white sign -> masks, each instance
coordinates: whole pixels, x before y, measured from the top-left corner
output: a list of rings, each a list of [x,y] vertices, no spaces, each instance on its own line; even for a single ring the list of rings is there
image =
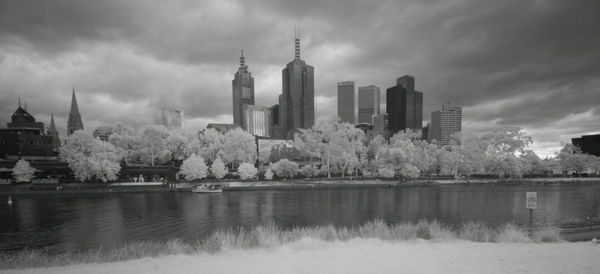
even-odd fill
[[[526,192],[526,208],[529,209],[536,209],[537,207],[537,192]]]

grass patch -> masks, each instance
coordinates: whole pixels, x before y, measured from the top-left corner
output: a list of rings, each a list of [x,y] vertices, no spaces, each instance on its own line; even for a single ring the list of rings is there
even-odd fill
[[[26,250],[13,254],[6,254],[0,253],[0,269],[14,269],[70,265],[75,264],[102,263],[178,254],[191,254],[216,253],[231,250],[275,247],[291,243],[306,237],[329,242],[371,238],[389,241],[406,241],[420,239],[435,241],[467,240],[477,242],[525,243],[530,242],[553,242],[560,241],[558,228],[546,227],[534,232],[532,238],[528,236],[526,229],[510,223],[495,229],[486,226],[480,223],[467,222],[455,230],[435,220],[422,220],[416,223],[388,224],[382,220],[373,220],[362,225],[347,227],[337,227],[330,225],[311,227],[298,227],[290,229],[285,229],[271,223],[250,228],[245,227],[231,228],[219,230],[192,243],[187,243],[178,239],[162,242],[144,241],[125,244],[119,247],[107,249],[101,248],[93,250],[53,255],[43,250]]]
[[[497,233],[496,233],[494,241],[501,243],[523,243],[532,242],[528,235],[527,230],[524,228],[511,223],[508,223],[498,229]]]

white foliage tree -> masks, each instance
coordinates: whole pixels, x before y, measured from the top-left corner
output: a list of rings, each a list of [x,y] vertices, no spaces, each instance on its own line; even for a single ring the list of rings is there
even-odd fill
[[[264,175],[265,179],[267,180],[271,180],[273,179],[273,175],[274,175],[271,169],[267,169]]]
[[[35,171],[36,173],[36,169],[30,166],[29,162],[25,161],[27,160],[20,159],[16,164],[13,169],[12,172],[13,177],[14,177],[16,182],[30,182],[34,176]]]
[[[151,164],[151,166],[155,166],[157,164],[163,164],[170,160],[171,156],[170,152],[167,148],[166,143],[166,139],[169,135],[167,128],[163,126],[150,126],[145,128],[142,132],[140,143],[140,150],[143,160],[147,163]]]
[[[299,170],[298,164],[296,162],[290,161],[287,159],[282,159],[277,162],[273,164],[271,168],[276,175],[281,178],[292,178],[298,174]]]
[[[224,178],[224,177],[228,172],[221,158],[216,158],[216,160],[214,160],[211,166],[211,173],[215,178],[220,179]]]
[[[223,143],[224,135],[212,128],[208,128],[203,130],[199,136],[199,154],[210,163],[214,162],[218,158],[222,157]]]
[[[67,137],[65,143],[60,150],[60,158],[68,163],[78,181],[86,181],[94,178],[104,182],[116,180],[121,167],[120,162],[125,152],[121,149],[108,142],[104,142],[98,139],[94,138],[90,132],[84,130],[80,130]]]
[[[190,181],[207,177],[207,165],[202,157],[194,154],[185,160],[184,160],[180,168],[180,174],[188,181]]]
[[[117,124],[113,133],[109,137],[108,141],[115,146],[122,149],[124,151],[124,155],[125,163],[129,164],[131,154],[139,147],[139,138],[135,130],[129,126]]]
[[[255,178],[257,174],[257,169],[252,164],[248,163],[243,163],[239,166],[238,170],[238,174],[242,180],[247,180]]]
[[[248,163],[254,163],[257,159],[257,149],[254,136],[245,131],[240,128],[236,128],[227,132],[223,138],[222,156],[225,163],[229,164],[233,167],[237,167],[241,163],[245,162]]]

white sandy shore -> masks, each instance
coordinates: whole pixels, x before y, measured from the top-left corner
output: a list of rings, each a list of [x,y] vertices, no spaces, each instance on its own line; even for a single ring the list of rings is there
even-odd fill
[[[478,243],[462,241],[450,242],[429,242],[421,240],[410,242],[389,242],[372,239],[358,239],[345,242],[325,242],[309,239],[302,240],[285,246],[250,250],[231,250],[216,254],[178,255],[102,264],[77,265],[64,267],[3,271],[7,273],[83,273],[87,274],[102,273],[262,273],[428,273],[600,273],[600,244],[588,242],[578,243],[532,243],[522,244],[500,243]]]

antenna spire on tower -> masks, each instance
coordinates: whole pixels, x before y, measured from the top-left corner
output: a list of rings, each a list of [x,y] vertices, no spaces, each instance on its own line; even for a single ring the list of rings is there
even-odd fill
[[[299,27],[295,26],[295,59],[300,59],[300,31]]]

